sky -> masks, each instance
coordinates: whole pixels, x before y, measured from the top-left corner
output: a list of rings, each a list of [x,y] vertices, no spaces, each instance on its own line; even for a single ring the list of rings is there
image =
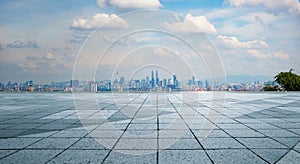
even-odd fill
[[[187,79],[194,75],[198,79],[218,77],[229,75],[261,75],[271,77],[282,71],[288,71],[292,68],[300,75],[300,45],[300,2],[295,0],[174,0],[54,0],[0,0],[0,82],[23,82],[29,80],[40,83],[47,83],[53,81],[67,81],[71,79],[90,80],[117,79],[121,76],[135,79],[151,75],[150,70],[155,69],[161,70],[160,76],[169,77],[175,74],[181,79]]]

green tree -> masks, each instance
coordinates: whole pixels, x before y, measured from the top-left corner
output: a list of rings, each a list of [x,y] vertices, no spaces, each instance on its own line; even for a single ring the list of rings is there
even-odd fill
[[[292,69],[291,68],[289,72],[281,72],[277,75],[274,78],[277,83],[281,85],[284,89],[284,90],[291,91],[300,91],[300,76],[291,72],[294,70]]]

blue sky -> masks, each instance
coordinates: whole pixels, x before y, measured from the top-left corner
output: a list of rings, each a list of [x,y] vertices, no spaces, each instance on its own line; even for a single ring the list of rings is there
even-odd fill
[[[141,0],[136,2],[128,0],[67,0],[63,1],[53,0],[30,0],[26,1],[16,0],[1,0],[0,5],[0,82],[14,81],[19,82],[32,79],[37,82],[65,81],[75,77],[85,79],[101,78],[106,79],[115,78],[114,73],[119,65],[127,76],[131,76],[133,72],[145,65],[150,64],[166,67],[180,75],[185,79],[195,73],[199,79],[223,75],[258,75],[273,76],[282,71],[287,71],[291,68],[295,69],[296,73],[300,73],[299,63],[300,59],[299,49],[300,38],[300,4],[298,0],[284,0],[280,1],[264,0],[212,0]],[[155,25],[156,30],[169,32],[169,37],[161,33],[142,32],[121,38],[119,36],[126,34],[134,29],[147,28],[146,24]],[[112,51],[110,56],[106,55],[103,62],[99,64],[99,53],[105,50],[109,44],[115,41],[118,43]],[[200,56],[194,56],[192,51],[174,38],[173,34],[185,39],[200,52]],[[143,16],[137,15],[146,12],[133,12],[155,8],[156,13]],[[128,59],[123,55],[132,52],[132,56]],[[155,45],[150,49],[148,45]],[[177,71],[178,66],[183,69]],[[104,26],[97,28],[105,22]],[[85,42],[88,37],[92,38]],[[139,57],[135,52],[140,53]],[[223,71],[214,71],[218,69]]]

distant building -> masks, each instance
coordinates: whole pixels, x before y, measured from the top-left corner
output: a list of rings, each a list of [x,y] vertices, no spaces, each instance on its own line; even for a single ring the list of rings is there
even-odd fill
[[[79,88],[79,80],[70,80],[70,87],[73,88]]]

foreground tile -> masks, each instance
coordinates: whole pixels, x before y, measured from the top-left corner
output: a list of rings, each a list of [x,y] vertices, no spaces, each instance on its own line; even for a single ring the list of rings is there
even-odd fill
[[[80,139],[78,138],[46,138],[42,140],[28,147],[28,148],[41,149],[65,149],[72,145],[74,143],[78,140]]]
[[[274,163],[284,155],[288,150],[289,149],[252,149],[252,151],[253,151],[261,157],[270,163]]]
[[[244,146],[234,139],[232,138],[207,138],[199,142],[203,145],[204,149],[221,149],[238,148],[245,148]]]
[[[0,149],[22,149],[31,144],[36,142],[37,141],[41,139],[39,138],[9,138],[7,139],[0,139]]]
[[[235,164],[233,163],[239,164],[243,163],[247,164],[256,163],[267,163],[250,151],[246,149],[226,149],[224,150],[207,150],[208,155],[210,156],[214,163],[226,163]]]
[[[7,157],[0,160],[0,163],[20,163],[24,164],[28,163],[29,164],[35,164],[45,163],[55,156],[61,152],[61,150],[20,150],[20,151]]]
[[[292,150],[293,151],[291,151],[284,156],[279,162],[278,160],[278,164],[282,164],[293,163],[297,164],[295,163],[299,163],[300,159],[300,153],[297,152]]]
[[[236,138],[246,146],[249,148],[287,148],[287,147],[281,144],[280,143],[269,138]]]
[[[107,154],[108,154],[109,150],[70,150],[71,149],[64,151],[64,152],[50,161],[50,163],[89,163],[101,163],[104,159]]]
[[[119,163],[126,164],[126,163],[130,164],[135,163],[156,163],[157,158],[156,151],[153,152],[140,150],[127,150],[124,152],[123,150],[122,152],[116,151],[112,151],[109,155],[104,162],[105,163],[114,163],[112,164]]]
[[[199,163],[203,164],[208,163],[212,163],[208,157],[203,150],[164,150],[159,152],[158,163],[168,164],[179,163]]]

